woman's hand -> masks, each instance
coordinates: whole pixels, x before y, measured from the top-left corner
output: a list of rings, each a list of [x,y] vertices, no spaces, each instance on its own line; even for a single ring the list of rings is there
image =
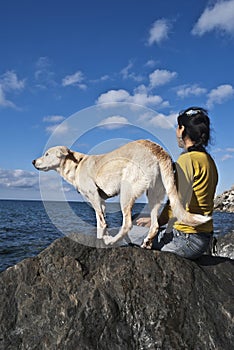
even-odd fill
[[[150,227],[151,223],[151,221],[150,217],[143,217],[141,218],[140,218],[136,220],[136,224],[139,226]]]

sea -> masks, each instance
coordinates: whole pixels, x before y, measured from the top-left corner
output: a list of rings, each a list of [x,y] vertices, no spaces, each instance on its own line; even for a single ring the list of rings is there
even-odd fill
[[[36,256],[58,238],[75,233],[92,234],[96,231],[96,218],[93,208],[86,202],[49,202],[22,200],[0,200],[0,272],[17,263],[26,258]],[[217,237],[234,231],[234,213],[214,212],[214,233]],[[121,226],[122,215],[118,203],[107,202],[106,219],[109,228],[115,229]],[[143,203],[135,203],[133,210],[133,214],[140,214],[145,215],[148,210],[147,205]]]

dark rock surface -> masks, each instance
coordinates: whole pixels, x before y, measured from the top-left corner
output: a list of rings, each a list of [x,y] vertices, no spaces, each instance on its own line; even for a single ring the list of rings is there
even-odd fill
[[[25,260],[0,274],[0,350],[26,349],[51,350],[81,350],[104,349],[110,350],[159,349],[191,349],[195,350],[208,349],[232,349],[234,344],[233,311],[233,261],[225,258],[204,256],[195,262],[181,258],[169,253],[163,253],[130,247],[121,247],[106,249],[84,246],[71,239],[65,237],[56,241],[48,248],[36,257]]]
[[[234,259],[234,231],[230,233],[220,237],[215,238],[212,255],[216,256],[225,257],[232,259]]]
[[[230,212],[234,213],[234,186],[231,186],[233,187],[229,190],[225,191],[221,194],[216,196],[214,203],[214,209],[217,210],[221,211]]]

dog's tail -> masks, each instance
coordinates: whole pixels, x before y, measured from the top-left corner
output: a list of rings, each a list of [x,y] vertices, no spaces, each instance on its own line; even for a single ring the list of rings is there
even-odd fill
[[[212,218],[208,216],[203,216],[199,214],[192,214],[185,210],[179,198],[179,197],[175,182],[173,169],[171,157],[165,152],[163,156],[163,160],[160,161],[159,164],[162,180],[165,189],[170,201],[170,205],[174,216],[176,217],[179,222],[183,222],[185,225],[192,226],[197,226],[204,223],[208,222]]]

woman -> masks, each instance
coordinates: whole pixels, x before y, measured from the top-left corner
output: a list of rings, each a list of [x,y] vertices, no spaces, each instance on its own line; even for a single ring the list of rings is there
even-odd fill
[[[189,212],[199,214],[211,216],[213,211],[213,202],[218,179],[218,175],[216,166],[211,156],[207,153],[206,148],[210,139],[210,122],[206,109],[195,107],[191,107],[181,112],[178,117],[178,125],[176,130],[176,134],[179,147],[184,148],[184,152],[180,156],[175,164],[176,168],[176,181],[179,194],[184,205]],[[213,229],[213,222],[212,220],[204,224],[194,227],[188,226],[174,220],[173,227],[170,229],[168,224],[166,232],[163,235],[159,234],[155,237],[152,248],[158,250],[172,252],[183,257],[191,259],[195,259],[202,255],[208,248],[212,237]],[[169,203],[167,203],[159,217],[159,225],[162,226],[171,222],[172,214]],[[135,222],[140,226],[150,226],[150,218],[140,218]]]

